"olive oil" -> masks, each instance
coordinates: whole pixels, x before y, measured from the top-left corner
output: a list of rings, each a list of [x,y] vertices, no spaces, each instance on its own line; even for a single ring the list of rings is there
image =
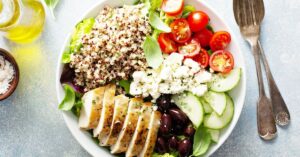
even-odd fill
[[[2,5],[2,12],[0,12],[0,30],[4,31],[5,33],[4,34],[6,38],[12,41],[19,43],[28,43],[33,41],[38,38],[42,31],[44,26],[45,18],[45,12],[43,6],[41,2],[37,0],[0,0],[0,8]],[[1,22],[1,18],[4,18],[1,16],[8,16],[5,18],[10,18],[5,22]],[[11,4],[10,8],[6,8],[10,6],[6,6]],[[4,8],[5,10],[7,12],[4,12]]]

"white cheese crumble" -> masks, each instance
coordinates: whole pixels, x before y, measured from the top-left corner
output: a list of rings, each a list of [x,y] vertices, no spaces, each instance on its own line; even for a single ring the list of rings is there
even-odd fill
[[[9,61],[5,60],[3,56],[0,56],[0,94],[2,94],[6,93],[11,84],[10,84],[11,82],[14,77],[15,72],[13,67],[11,63]]]
[[[189,58],[184,60],[184,56],[178,53],[172,53],[170,56],[166,56],[162,64],[159,68],[155,69],[148,69],[145,71],[135,71],[132,76],[133,77],[133,81],[130,86],[130,94],[135,95],[140,95],[146,97],[151,95],[154,101],[162,94],[176,94],[181,93],[185,91],[189,91],[198,96],[204,95],[208,88],[206,83],[210,82],[212,79],[212,74],[201,68],[198,63]]]

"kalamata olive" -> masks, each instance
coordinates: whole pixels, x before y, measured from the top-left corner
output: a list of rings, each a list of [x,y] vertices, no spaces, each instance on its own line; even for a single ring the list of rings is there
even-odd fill
[[[170,109],[169,108],[169,113],[174,121],[178,124],[180,124],[186,126],[187,122],[188,122],[188,118],[185,113],[183,113],[180,109],[174,108]]]
[[[171,132],[172,128],[172,119],[170,115],[165,113],[164,113],[161,118],[161,124],[159,129],[160,133],[164,134],[162,135],[167,135]]]
[[[192,149],[192,144],[190,140],[189,139],[185,139],[181,141],[180,141],[178,146],[178,150],[180,155],[180,157],[187,157],[189,156]]]
[[[173,126],[173,132],[177,135],[182,135],[184,131],[184,127],[186,126],[180,124],[176,124],[174,125]]]
[[[161,95],[156,101],[156,102],[158,106],[159,111],[164,112],[165,112],[169,109],[171,102],[171,95],[163,94],[165,95]]]
[[[171,136],[168,141],[169,147],[171,149],[177,150],[178,142],[177,138],[175,137],[177,136]]]
[[[156,150],[160,153],[164,153],[168,152],[168,149],[165,139],[161,137],[158,137],[156,143]]]
[[[191,125],[189,125],[189,126],[185,128],[184,133],[185,136],[189,137],[193,137],[195,132],[195,130],[193,126]]]

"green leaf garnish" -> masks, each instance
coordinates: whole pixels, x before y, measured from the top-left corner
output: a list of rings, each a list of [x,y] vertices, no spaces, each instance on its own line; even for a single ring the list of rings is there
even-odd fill
[[[75,103],[75,92],[71,86],[66,84],[64,86],[65,96],[62,102],[60,103],[59,108],[61,110],[67,111],[71,110]]]
[[[55,18],[54,11],[54,10],[57,5],[59,1],[60,0],[44,0],[49,9],[51,14],[53,18]]]
[[[187,18],[190,13],[196,10],[195,7],[190,5],[188,5],[184,6],[184,7],[182,15],[182,18]]]
[[[130,81],[126,80],[122,80],[120,81],[119,82],[119,86],[123,87],[126,93],[129,94],[130,88]]]
[[[163,32],[171,32],[171,28],[165,23],[161,20],[157,12],[151,11],[149,13],[149,21],[152,27],[154,27],[154,28]]]
[[[211,137],[210,133],[208,133],[206,129],[204,129],[201,125],[196,131],[194,136],[193,151],[193,155],[191,156],[199,156],[205,154],[207,151],[211,142]]]
[[[149,66],[155,69],[159,67],[162,64],[163,60],[162,52],[158,43],[157,40],[150,36],[147,36],[145,41],[144,41],[143,45],[142,45],[147,62]]]

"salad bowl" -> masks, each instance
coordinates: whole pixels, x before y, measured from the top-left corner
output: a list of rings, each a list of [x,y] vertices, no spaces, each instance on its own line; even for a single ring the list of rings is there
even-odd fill
[[[244,56],[240,50],[238,43],[236,40],[236,38],[231,30],[225,22],[205,1],[195,0],[185,0],[185,3],[194,6],[198,10],[204,11],[208,14],[210,18],[210,22],[212,27],[217,30],[224,30],[232,34],[232,39],[231,43],[227,49],[231,52],[235,59],[235,65],[241,68],[243,73],[239,83],[230,93],[234,102],[234,113],[232,121],[227,127],[222,130],[219,141],[211,146],[205,156],[211,156],[225,141],[229,136],[233,130],[240,116],[244,103],[245,96],[246,90],[246,73]],[[112,156],[107,149],[100,147],[98,143],[94,141],[90,132],[81,130],[78,126],[78,118],[70,111],[63,111],[62,113],[65,121],[69,129],[72,134],[85,150],[93,156]],[[100,10],[107,6],[116,7],[121,6],[125,4],[132,4],[136,1],[133,0],[115,1],[101,0],[86,12],[83,16],[78,19],[78,23],[84,19],[94,17],[98,14]],[[60,78],[63,68],[62,58],[61,56],[57,63],[56,82],[56,86],[58,101],[61,102],[64,97],[64,90],[60,82]],[[67,37],[65,42],[59,55],[62,56],[62,55],[68,47],[72,35],[71,31]]]

